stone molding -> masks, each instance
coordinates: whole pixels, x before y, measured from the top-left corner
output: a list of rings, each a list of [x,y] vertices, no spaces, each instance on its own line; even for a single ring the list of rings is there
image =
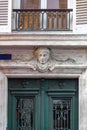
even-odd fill
[[[69,34],[65,33],[59,34],[55,32],[56,33],[47,33],[47,35],[45,31],[45,33],[37,33],[33,32],[35,33],[30,34],[32,33],[14,33],[4,34],[0,34],[0,47],[11,47],[15,46],[18,47],[23,46],[23,47],[27,46],[25,47],[38,46],[45,46],[43,45],[47,46],[58,47],[56,46],[67,48],[87,48],[87,34],[71,34],[73,33]]]
[[[86,130],[87,128],[87,123],[86,122],[87,118],[86,114],[87,116],[87,69],[80,75],[79,80],[79,130]]]
[[[60,41],[64,40],[62,41],[70,41],[68,40],[73,41],[83,41],[87,40],[87,34],[78,34],[66,33],[68,32],[64,33],[66,32],[59,34],[61,33],[51,32],[39,32],[41,33],[36,32],[32,32],[28,33],[30,32],[26,33],[28,32],[24,33],[19,33],[21,32],[17,33],[19,32],[15,33],[7,33],[9,34],[5,33],[7,34],[3,33],[5,34],[0,34],[0,41],[7,41],[5,40],[14,41],[18,41],[16,40],[24,41],[22,40],[27,41],[37,41],[41,40],[42,41],[47,41],[45,40],[49,41],[53,41],[52,40],[56,41],[56,40]]]
[[[83,70],[84,71],[80,70],[81,72],[81,74],[80,72],[78,76],[77,76],[77,72],[75,71],[76,73],[74,74],[73,78],[78,78],[79,80],[78,87],[79,87],[78,91],[79,89],[79,130],[87,130],[87,124],[86,122],[87,118],[86,114],[87,116],[87,102],[86,104],[87,100],[87,69]],[[7,130],[7,107],[8,91],[8,87],[7,80],[8,76],[5,76],[7,75],[3,73],[4,71],[4,69],[0,71],[0,100],[1,98],[0,103],[0,130]],[[58,79],[58,75],[60,78],[60,74],[58,72],[55,76],[53,73],[51,76],[48,77],[52,78],[52,75],[54,75],[53,79],[54,78],[56,78],[57,77]],[[63,75],[65,79],[68,75],[68,78],[70,78],[70,75],[69,76],[66,72],[64,76],[62,73],[62,77]],[[13,77],[15,78],[16,77],[17,79],[16,74],[17,73],[13,73],[12,77],[10,74],[11,79]],[[30,77],[27,72],[26,74],[27,78],[31,77],[32,79],[32,73]],[[38,78],[42,78],[40,74],[38,77]],[[20,73],[19,78],[21,78],[21,74]],[[72,72],[71,70],[71,74],[70,72],[71,76],[73,71]],[[13,69],[9,70],[12,71],[13,71]],[[75,77],[75,74],[76,74],[77,77]],[[23,76],[24,78],[24,75]]]
[[[0,50],[0,54],[10,54],[12,55],[12,59],[10,60],[1,60],[0,63],[0,70],[4,70],[3,71],[6,75],[18,74],[28,74],[36,75],[37,77],[38,73],[40,75],[47,75],[64,74],[80,74],[84,71],[83,70],[87,68],[87,57],[86,50],[78,50],[69,49],[71,50],[65,49],[67,50],[63,49],[48,47],[44,46],[44,47],[20,48],[18,49],[14,48],[8,49],[4,48],[3,51],[1,48]],[[38,57],[40,57],[39,54],[40,56],[39,51],[43,57],[43,55],[50,55],[47,57],[49,57],[45,63],[41,63],[41,61],[39,61]],[[36,55],[36,51],[37,53],[39,55]],[[46,60],[46,56],[45,59],[43,58],[45,60]]]
[[[7,130],[7,103],[8,97],[7,99],[8,95],[7,97],[8,93],[6,92],[8,92],[7,81],[7,76],[6,78],[5,73],[4,75],[2,71],[0,71],[0,130]]]

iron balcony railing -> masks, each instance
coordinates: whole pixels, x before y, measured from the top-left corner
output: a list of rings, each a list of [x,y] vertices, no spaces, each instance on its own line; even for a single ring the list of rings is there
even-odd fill
[[[16,31],[40,31],[42,30],[45,31],[43,30],[48,31],[62,31],[71,30],[72,12],[74,10],[70,9],[13,9],[13,30]]]

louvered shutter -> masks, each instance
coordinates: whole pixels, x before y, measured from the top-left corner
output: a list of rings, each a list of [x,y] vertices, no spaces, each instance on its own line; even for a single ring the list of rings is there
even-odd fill
[[[0,0],[0,32],[10,32],[11,30],[11,6],[10,2],[12,1],[8,0]],[[8,13],[9,11],[9,15]],[[8,4],[8,2],[9,2],[9,3]]]
[[[78,26],[77,30],[79,27],[85,29],[87,25],[87,0],[76,0],[76,25]]]

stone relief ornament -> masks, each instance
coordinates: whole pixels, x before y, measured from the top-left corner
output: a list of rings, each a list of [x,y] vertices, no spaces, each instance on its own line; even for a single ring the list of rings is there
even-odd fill
[[[44,72],[49,70],[50,71],[55,70],[53,69],[58,68],[59,65],[65,63],[75,63],[75,60],[70,58],[69,58],[65,60],[56,60],[53,58],[52,57],[51,49],[50,48],[42,47],[38,47],[40,48],[36,48],[34,51],[33,55],[34,55],[33,59],[29,62],[28,63],[28,67],[32,68],[33,70],[37,70],[41,72]]]
[[[34,57],[33,60],[32,60],[28,63],[28,67],[29,65],[33,70],[37,70],[41,72],[44,72],[48,70],[52,71],[53,69],[54,64],[51,57],[51,50],[48,48],[44,47],[40,47],[35,49],[33,55],[34,53]]]
[[[6,68],[21,68],[28,69],[29,71],[33,70],[34,71],[38,71],[44,73],[48,71],[53,71],[55,69],[59,69],[59,67],[63,65],[63,66],[70,65],[75,65],[77,64],[78,66],[78,61],[77,63],[76,59],[72,58],[70,54],[69,56],[70,53],[64,56],[65,53],[62,52],[58,54],[59,50],[56,50],[56,51],[47,47],[40,47],[30,50],[27,49],[27,51],[23,50],[22,52],[17,51],[17,54],[14,50],[11,54],[12,54],[12,57],[13,59],[9,61],[4,61],[6,60],[0,61],[0,67],[3,68],[3,67]]]

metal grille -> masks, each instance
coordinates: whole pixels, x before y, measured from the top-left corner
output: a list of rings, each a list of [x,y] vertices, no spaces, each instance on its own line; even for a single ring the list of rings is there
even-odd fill
[[[70,130],[70,117],[71,119],[70,115],[71,109],[70,100],[62,100],[64,99],[60,100],[54,99],[53,102],[53,126],[54,130]]]
[[[34,106],[34,99],[32,98],[19,98],[21,99],[17,99],[16,115],[17,121],[17,130],[33,130],[34,125],[33,127],[34,121],[33,123],[34,118],[33,120],[34,116],[34,110],[33,112]]]
[[[13,31],[36,31],[34,30],[38,31],[36,30],[40,31],[42,30],[43,32],[43,30],[47,31],[51,31],[55,30],[53,31],[62,30],[60,31],[64,30],[63,31],[67,30],[71,30],[71,26],[70,24],[72,12],[72,9],[13,9],[14,20],[12,21],[14,21],[13,24]]]

